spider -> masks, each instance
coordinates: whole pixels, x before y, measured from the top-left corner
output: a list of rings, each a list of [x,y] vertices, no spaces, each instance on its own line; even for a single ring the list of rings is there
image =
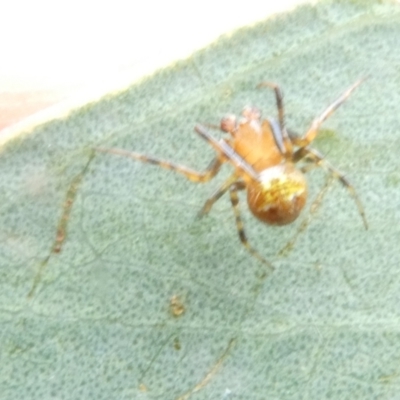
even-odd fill
[[[360,79],[351,86],[319,115],[312,122],[309,128],[302,137],[286,128],[282,92],[277,84],[270,82],[262,82],[257,87],[268,87],[274,91],[278,114],[278,119],[271,118],[261,119],[261,112],[255,107],[245,107],[239,120],[233,114],[222,118],[218,129],[231,135],[227,138],[217,140],[209,132],[208,127],[199,124],[195,125],[195,131],[217,152],[215,157],[204,172],[195,171],[187,167],[139,153],[116,148],[97,147],[97,151],[109,153],[127,157],[174,171],[183,175],[191,181],[199,183],[207,182],[217,175],[223,163],[228,162],[234,167],[234,172],[205,202],[198,215],[205,215],[210,211],[214,203],[229,191],[240,241],[247,251],[270,268],[275,269],[248,241],[244,228],[239,207],[238,191],[246,190],[249,209],[256,218],[267,224],[279,226],[289,224],[298,217],[306,202],[307,196],[307,182],[304,174],[314,167],[322,167],[333,177],[339,180],[349,192],[356,204],[365,228],[368,229],[364,208],[354,188],[347,179],[316,150],[309,146],[317,136],[320,126],[350,95],[364,80]],[[298,169],[296,164],[301,161],[309,162]]]

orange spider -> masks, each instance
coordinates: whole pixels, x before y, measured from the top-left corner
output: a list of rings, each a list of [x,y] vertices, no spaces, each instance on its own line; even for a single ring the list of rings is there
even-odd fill
[[[236,220],[236,224],[240,241],[251,254],[273,269],[272,265],[249,244],[244,229],[238,205],[239,201],[237,193],[240,190],[247,190],[247,203],[253,215],[261,221],[271,225],[285,225],[291,223],[298,217],[306,202],[307,196],[307,184],[304,174],[314,165],[323,167],[346,187],[355,201],[366,229],[368,228],[363,206],[353,187],[343,175],[324,159],[320,152],[308,146],[316,137],[320,126],[350,95],[364,80],[359,79],[317,117],[313,121],[310,127],[302,137],[297,136],[286,128],[281,90],[278,85],[268,82],[261,83],[259,87],[267,86],[274,90],[278,111],[278,119],[268,118],[262,120],[259,110],[255,108],[245,108],[238,122],[233,114],[222,119],[219,128],[223,131],[229,133],[231,137],[218,140],[211,136],[207,128],[201,125],[195,125],[195,131],[213,147],[217,154],[207,169],[202,173],[186,167],[138,153],[115,148],[99,148],[95,150],[128,157],[178,172],[193,182],[207,182],[215,176],[224,162],[230,162],[233,166],[235,172],[205,201],[199,215],[207,214],[218,199],[229,190],[230,197]],[[303,160],[314,163],[297,169],[296,163]]]

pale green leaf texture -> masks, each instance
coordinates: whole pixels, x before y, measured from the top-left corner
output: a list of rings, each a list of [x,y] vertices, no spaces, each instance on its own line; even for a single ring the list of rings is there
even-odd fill
[[[27,399],[331,399],[400,399],[400,6],[376,1],[334,1],[304,7],[236,33],[119,94],[80,109],[65,119],[50,122],[7,144],[0,155],[0,398],[10,400]],[[246,104],[258,105],[267,116],[277,114],[271,90],[255,88],[261,80],[277,81],[284,90],[288,127],[303,133],[314,117],[358,78],[367,76],[366,80],[328,121],[314,145],[352,181],[364,205],[371,229],[365,231],[353,200],[339,182],[333,183],[317,213],[290,253],[279,257],[278,252],[295,233],[308,209],[295,224],[280,228],[265,226],[249,215],[243,194],[241,203],[248,236],[252,244],[277,267],[275,271],[264,278],[265,267],[240,246],[228,195],[221,199],[206,218],[195,218],[203,202],[232,170],[228,165],[211,183],[199,186],[172,172],[111,154],[97,153],[83,174],[93,146],[120,147],[172,160],[197,169],[205,168],[214,155],[213,150],[192,131],[196,122],[217,123],[225,113],[239,113]],[[50,253],[68,201],[74,199],[60,253]],[[323,170],[309,172],[310,204],[326,180]],[[174,316],[171,301],[183,304],[184,313]]]

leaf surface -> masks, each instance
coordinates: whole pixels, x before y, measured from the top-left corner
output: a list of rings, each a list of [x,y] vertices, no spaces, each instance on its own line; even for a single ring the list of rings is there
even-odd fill
[[[340,399],[395,398],[399,394],[400,320],[399,226],[400,70],[400,6],[376,1],[327,1],[304,7],[220,39],[216,44],[116,95],[109,96],[72,113],[68,118],[50,122],[5,145],[0,156],[0,334],[0,398],[5,399],[290,399]],[[195,122],[217,124],[226,113],[240,113],[244,105],[253,104],[263,110],[265,116],[277,114],[272,92],[255,88],[263,79],[279,83],[284,91],[288,127],[304,133],[312,119],[361,76],[369,78],[325,124],[315,145],[353,184],[366,209],[370,230],[364,230],[353,199],[336,181],[290,253],[280,257],[277,252],[292,238],[308,211],[296,223],[282,228],[266,227],[248,214],[244,195],[240,199],[249,241],[277,267],[274,273],[264,276],[265,268],[240,246],[228,195],[222,198],[205,218],[197,219],[196,214],[206,199],[230,173],[229,165],[208,185],[195,185],[170,171],[101,152],[90,159],[92,146],[119,147],[171,160],[201,170],[212,160],[213,150],[193,133]],[[320,168],[309,173],[310,205],[324,183],[324,172]]]

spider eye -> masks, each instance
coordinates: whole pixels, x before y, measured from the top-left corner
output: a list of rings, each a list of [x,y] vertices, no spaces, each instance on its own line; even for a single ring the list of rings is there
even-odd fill
[[[237,127],[236,120],[236,116],[232,114],[230,114],[221,119],[220,125],[220,129],[225,132],[232,133],[236,130],[236,125]]]
[[[248,106],[244,108],[242,112],[243,117],[249,120],[259,120],[261,117],[261,113],[259,109],[255,107],[252,107]]]

